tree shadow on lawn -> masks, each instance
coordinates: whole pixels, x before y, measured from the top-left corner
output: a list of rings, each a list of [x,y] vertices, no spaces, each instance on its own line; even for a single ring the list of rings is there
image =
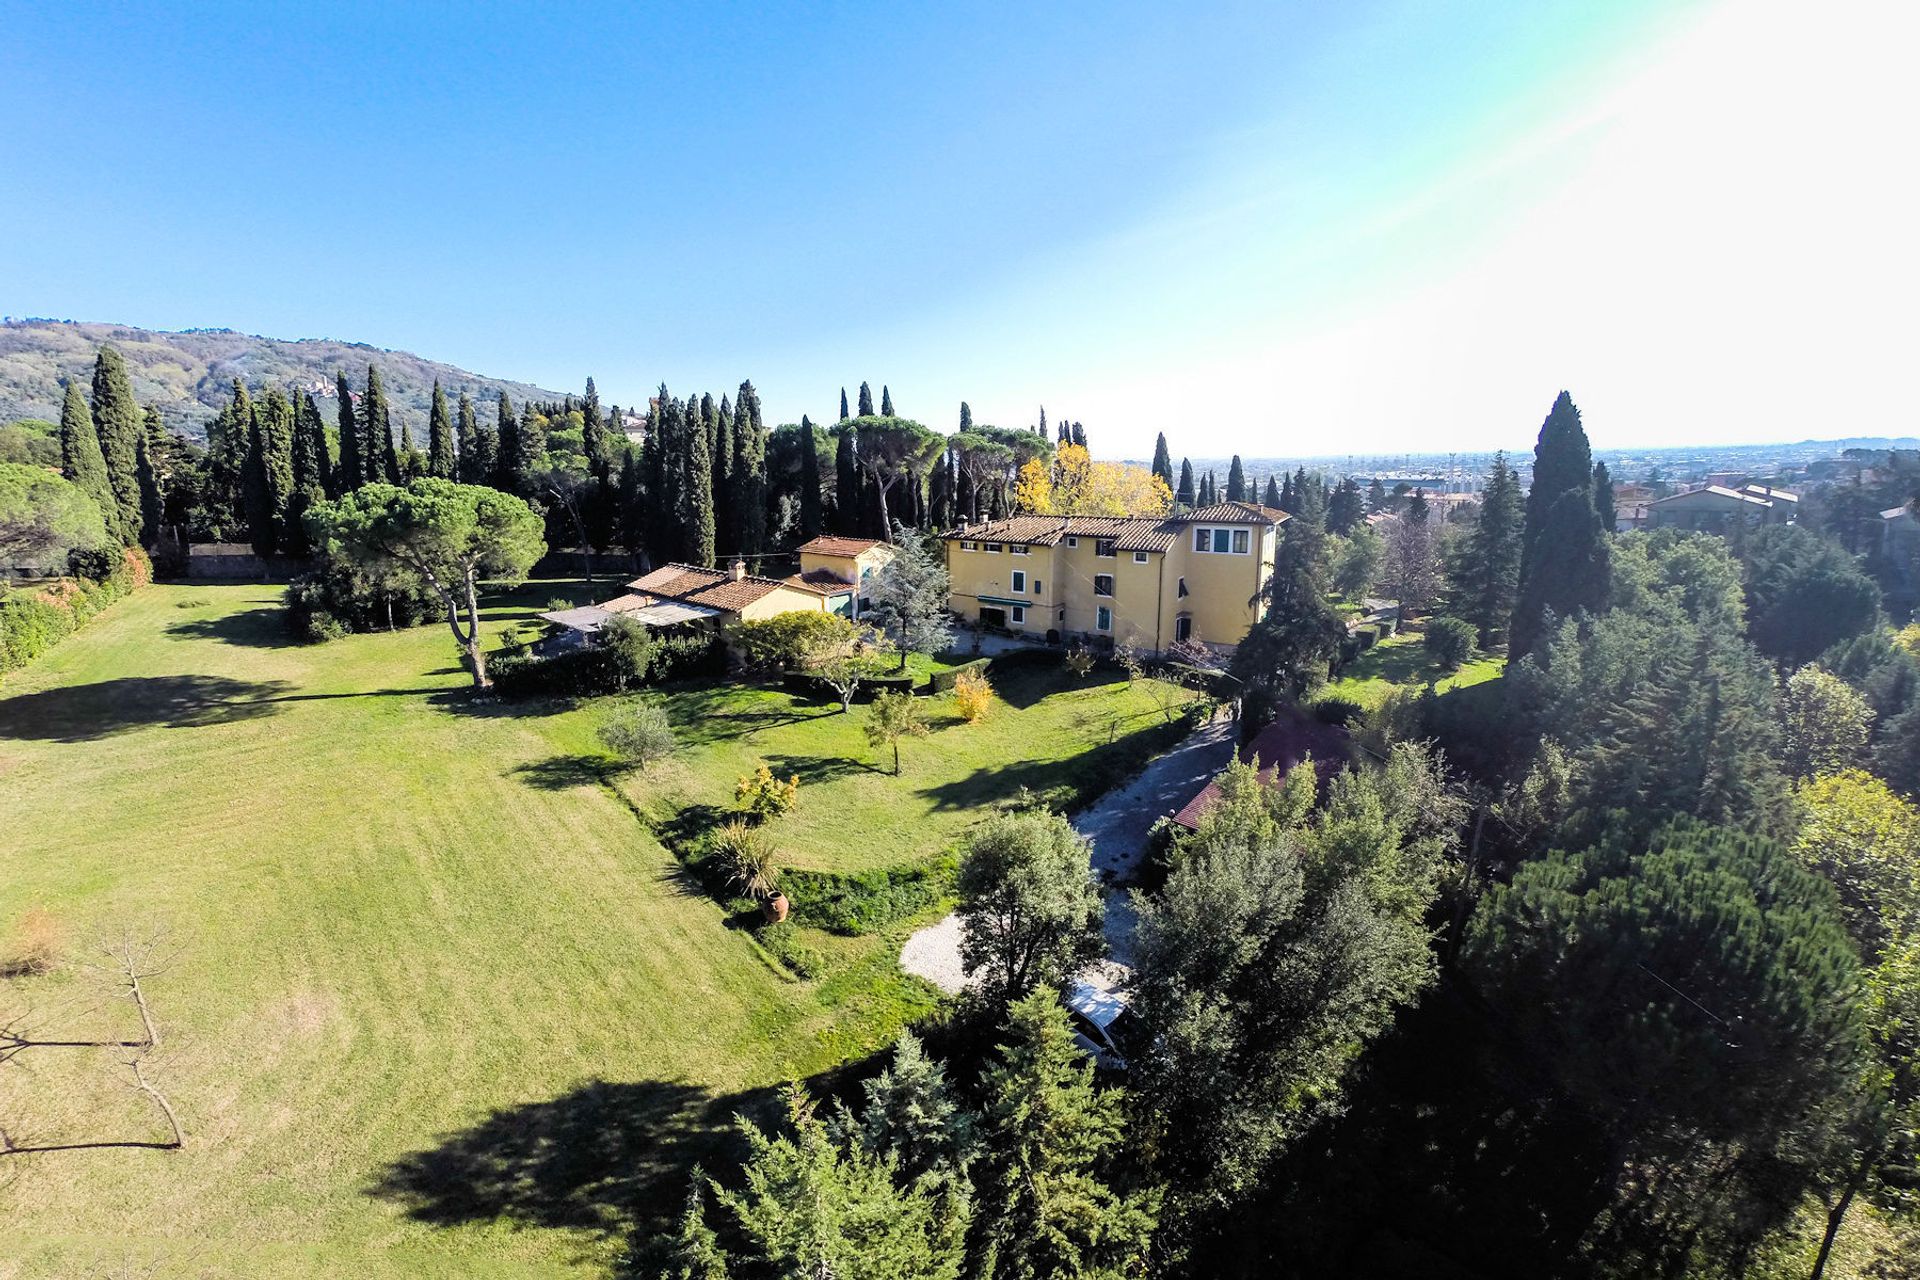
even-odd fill
[[[605,756],[579,753],[551,757],[545,760],[520,765],[510,771],[528,785],[542,790],[563,791],[586,785],[601,785],[612,781],[620,771],[619,763]]]
[[[781,780],[797,775],[803,785],[811,785],[862,773],[888,775],[890,771],[866,760],[842,757],[802,756],[786,754],[773,754],[764,758],[772,774]]]
[[[367,1195],[399,1204],[413,1220],[443,1227],[502,1220],[514,1226],[581,1229],[635,1245],[618,1274],[651,1275],[659,1261],[656,1236],[673,1228],[684,1209],[693,1166],[734,1185],[748,1148],[734,1121],[740,1114],[767,1128],[785,1115],[777,1086],[719,1095],[685,1083],[661,1081],[611,1082],[594,1080],[550,1100],[499,1108],[477,1124],[391,1163],[366,1189]],[[816,1074],[800,1083],[814,1099],[851,1096],[859,1081],[879,1067],[876,1055]]]
[[[189,728],[253,719],[276,714],[293,686],[285,681],[249,681],[202,674],[144,677],[124,677],[87,684],[64,686],[0,699],[0,738],[68,742],[90,741],[146,727]]]
[[[781,727],[842,714],[836,700],[809,698],[787,690],[728,684],[663,689],[665,703],[685,743],[696,745],[743,737],[761,730]]]
[[[1075,690],[1085,690],[1125,681],[1125,671],[1105,666],[1097,667],[1085,677],[1076,677],[1059,665],[1017,665],[1005,671],[989,673],[995,693],[1001,700],[1016,710],[1026,710],[1053,694]]]
[[[961,810],[992,805],[1012,797],[1023,788],[1044,799],[1057,788],[1073,789],[1072,805],[1084,803],[1107,790],[1128,783],[1151,758],[1177,741],[1170,732],[1166,735],[1141,736],[1164,724],[1156,715],[1151,726],[1142,727],[1136,715],[1131,726],[1122,728],[1121,736],[1064,759],[1040,761],[1019,761],[980,767],[965,776],[920,789],[919,794],[932,798],[935,810]]]
[[[166,634],[186,638],[215,640],[238,646],[272,649],[292,647],[298,643],[285,629],[285,611],[281,607],[265,605],[212,617],[178,621],[166,626]]]

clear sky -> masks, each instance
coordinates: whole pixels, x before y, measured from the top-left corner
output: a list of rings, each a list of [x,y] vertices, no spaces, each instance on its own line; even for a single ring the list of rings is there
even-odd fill
[[[839,387],[890,383],[899,412],[951,431],[962,398],[983,423],[1079,418],[1099,454],[1144,457],[1162,429],[1179,455],[1369,453],[1528,444],[1556,391],[1571,388],[1600,447],[1920,431],[1904,380],[1920,345],[1920,177],[1915,174],[1920,7],[1907,3],[1460,3],[933,5],[101,4],[0,0],[0,76],[10,107],[0,138],[0,313],[363,340],[565,390],[594,375],[605,398],[631,402],[656,384],[718,393],[753,377],[773,421],[835,417]]]

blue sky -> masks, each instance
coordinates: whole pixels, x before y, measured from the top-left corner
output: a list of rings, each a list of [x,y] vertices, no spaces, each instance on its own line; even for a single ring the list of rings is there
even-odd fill
[[[594,375],[606,398],[631,401],[655,384],[718,392],[752,376],[774,420],[833,417],[840,385],[890,383],[900,412],[948,430],[964,397],[978,420],[1025,426],[1045,407],[1088,424],[1098,454],[1143,456],[1161,429],[1181,454],[1365,453],[1525,444],[1559,388],[1572,388],[1598,445],[1772,439],[1916,429],[1894,381],[1920,334],[1906,307],[1920,280],[1910,232],[1920,208],[1900,163],[1920,102],[1902,60],[1915,26],[1901,5],[1841,3],[1819,12],[1763,0],[1732,3],[944,6],[372,5],[52,5],[0,0],[0,78],[15,106],[0,142],[0,313],[364,340],[562,389]]]

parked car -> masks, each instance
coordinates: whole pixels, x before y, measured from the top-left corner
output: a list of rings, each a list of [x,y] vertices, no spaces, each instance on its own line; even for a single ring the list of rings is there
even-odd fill
[[[1075,981],[1069,993],[1067,1005],[1076,1045],[1091,1056],[1099,1069],[1110,1071],[1125,1071],[1128,1065],[1124,1044],[1127,1039],[1130,1017],[1127,997],[1121,987],[1130,973],[1124,966],[1109,963],[1090,970]]]

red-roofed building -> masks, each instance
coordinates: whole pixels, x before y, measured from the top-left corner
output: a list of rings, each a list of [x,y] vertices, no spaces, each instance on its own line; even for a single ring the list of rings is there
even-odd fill
[[[1343,729],[1320,722],[1293,708],[1283,708],[1275,721],[1261,730],[1240,754],[1255,761],[1261,780],[1269,782],[1311,757],[1322,786],[1348,762],[1351,745],[1350,737]],[[1173,821],[1190,830],[1196,829],[1202,816],[1219,797],[1219,780],[1214,779],[1174,815]]]

